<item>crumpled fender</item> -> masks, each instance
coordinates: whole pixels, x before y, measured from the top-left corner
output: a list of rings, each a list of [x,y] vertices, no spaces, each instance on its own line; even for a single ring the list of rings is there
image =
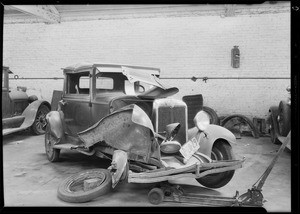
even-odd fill
[[[50,130],[53,135],[54,136],[58,139],[62,139],[64,135],[64,127],[63,123],[64,119],[64,115],[62,111],[51,111],[46,115],[46,119],[49,126],[50,124]]]
[[[158,166],[162,166],[160,159],[160,152],[158,143],[154,136],[154,131],[152,123],[147,114],[138,106],[134,104],[132,104],[122,108],[103,118],[98,122],[89,128],[81,132],[77,133],[79,137],[84,143],[86,147],[90,147],[99,142],[103,142],[116,149],[128,152],[128,158],[131,160],[140,161]]]
[[[25,118],[25,119],[21,126],[23,128],[32,126],[35,120],[36,116],[38,110],[41,105],[45,105],[50,108],[51,108],[50,104],[46,101],[42,100],[36,100],[27,106],[27,108],[23,111],[22,116],[26,117]]]
[[[189,140],[193,138],[195,136],[199,143],[200,141],[200,148],[198,151],[210,157],[211,155],[212,148],[217,139],[222,139],[226,140],[229,144],[236,144],[236,139],[233,133],[227,129],[223,127],[216,125],[210,124],[204,132],[201,132],[195,127],[189,130]],[[206,133],[206,137],[205,135],[204,133]]]

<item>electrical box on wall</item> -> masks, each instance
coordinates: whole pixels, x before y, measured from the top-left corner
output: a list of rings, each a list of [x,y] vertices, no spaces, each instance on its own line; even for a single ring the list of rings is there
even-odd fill
[[[234,46],[234,47],[231,51],[231,66],[234,68],[239,68],[240,64],[240,49],[239,51],[238,46]]]

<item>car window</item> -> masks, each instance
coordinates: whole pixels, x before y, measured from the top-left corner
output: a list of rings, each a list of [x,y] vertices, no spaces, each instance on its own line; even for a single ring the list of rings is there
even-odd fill
[[[96,81],[96,88],[97,90],[100,89],[110,90],[114,89],[114,82],[113,78],[107,77],[97,76]]]
[[[89,87],[90,83],[89,72],[80,72],[82,73],[71,74],[67,74],[67,89],[66,93],[69,94],[78,94],[89,95]]]
[[[79,88],[84,89],[89,89],[89,77],[87,77],[83,76],[79,78]]]

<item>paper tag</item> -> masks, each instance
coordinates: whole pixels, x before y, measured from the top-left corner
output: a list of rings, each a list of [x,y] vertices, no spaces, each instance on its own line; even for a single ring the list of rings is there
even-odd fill
[[[194,136],[193,138],[182,146],[180,150],[179,150],[181,154],[182,154],[186,161],[187,160],[193,155],[193,154],[199,150],[200,146],[196,138]]]

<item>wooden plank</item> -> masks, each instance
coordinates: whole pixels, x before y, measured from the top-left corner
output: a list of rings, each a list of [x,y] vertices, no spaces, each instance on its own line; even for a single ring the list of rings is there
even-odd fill
[[[196,172],[197,166],[197,164],[193,164],[193,165],[187,167],[176,169],[171,169],[163,171],[154,172],[148,171],[150,172],[140,173],[136,173],[130,172],[129,176],[132,178],[152,178],[170,175],[174,174],[178,174],[184,172],[186,173],[191,172]],[[207,167],[211,168],[216,167],[233,167],[237,166],[238,169],[244,161],[245,159],[244,157],[242,160],[230,161],[223,161],[212,163],[200,163],[199,166],[200,171],[202,167]],[[200,172],[199,175],[201,174]]]
[[[153,183],[165,181],[170,180],[174,180],[180,178],[197,178],[197,179],[205,176],[209,174],[217,173],[222,172],[233,170],[243,167],[241,163],[234,166],[232,166],[221,168],[213,169],[203,172],[198,175],[191,173],[187,173],[172,175],[163,176],[159,177],[146,177],[148,176],[139,177],[141,176],[135,177],[136,174],[151,174],[149,173],[130,173],[129,171],[128,182],[129,183]]]

